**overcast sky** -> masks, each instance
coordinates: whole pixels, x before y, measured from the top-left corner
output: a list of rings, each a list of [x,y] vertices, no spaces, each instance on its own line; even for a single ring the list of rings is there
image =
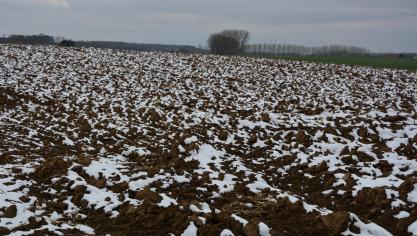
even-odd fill
[[[365,47],[377,52],[393,51],[397,52],[404,51],[417,52],[417,0],[250,0],[133,0],[0,0],[0,34],[37,34],[42,33],[62,36],[76,40],[111,40],[146,43],[205,45],[208,34],[230,28],[247,29],[251,34],[251,43],[289,43],[310,46],[319,46],[331,44],[342,44]]]

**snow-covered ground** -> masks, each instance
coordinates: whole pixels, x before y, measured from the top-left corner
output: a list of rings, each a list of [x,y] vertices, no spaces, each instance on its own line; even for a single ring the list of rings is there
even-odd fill
[[[65,234],[109,234],[246,235],[417,235],[417,81],[413,74],[403,71],[258,59],[189,54],[117,51],[112,50],[0,45],[0,234],[25,235],[36,233]]]

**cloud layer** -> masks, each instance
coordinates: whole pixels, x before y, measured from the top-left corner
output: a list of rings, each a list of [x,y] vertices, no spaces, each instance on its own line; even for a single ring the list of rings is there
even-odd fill
[[[417,0],[346,0],[342,1],[326,0],[262,0],[258,1],[240,0],[213,0],[209,1],[191,0],[156,0],[150,1],[138,0],[0,0],[0,30],[7,34],[16,33],[45,33],[70,37],[75,39],[108,40],[116,40],[153,43],[204,44],[210,33],[229,28],[244,28],[252,33],[252,42],[281,43],[290,43],[317,46],[328,44],[346,44],[366,47],[376,51],[417,51]]]
[[[13,4],[23,6],[37,5],[42,6],[48,6],[62,8],[69,8],[70,6],[67,0],[2,0],[1,2],[0,0],[0,5],[3,1],[3,3]]]

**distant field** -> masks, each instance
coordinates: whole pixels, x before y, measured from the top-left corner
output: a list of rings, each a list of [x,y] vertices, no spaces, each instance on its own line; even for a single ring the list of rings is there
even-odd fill
[[[271,58],[283,59],[292,60],[300,60],[312,62],[326,63],[343,64],[351,65],[368,66],[378,68],[388,68],[403,69],[411,71],[417,71],[417,59],[411,58],[401,58],[383,57],[361,56],[304,56],[282,55],[277,56],[272,56]]]

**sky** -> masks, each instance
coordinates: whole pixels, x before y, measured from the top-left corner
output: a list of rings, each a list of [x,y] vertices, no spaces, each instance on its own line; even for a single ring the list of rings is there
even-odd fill
[[[365,47],[376,52],[417,52],[417,0],[251,0],[101,0],[0,0],[0,34],[36,34],[43,33],[78,40],[97,40],[171,44],[206,45],[208,35],[225,29],[247,29],[251,35],[250,43],[282,43],[309,46],[319,46],[337,44]]]

